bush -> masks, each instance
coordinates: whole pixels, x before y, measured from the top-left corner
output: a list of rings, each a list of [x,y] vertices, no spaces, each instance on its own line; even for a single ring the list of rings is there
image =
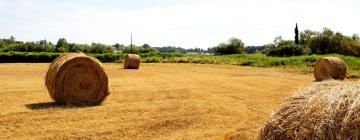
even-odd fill
[[[56,58],[61,55],[61,53],[43,52],[0,52],[0,63],[47,63],[51,62]],[[97,58],[99,61],[104,62],[115,62],[120,60],[123,56],[123,54],[116,54],[108,53],[106,54],[87,54],[90,56]]]
[[[304,49],[304,46],[300,45],[290,44],[292,45],[285,45],[277,47],[272,48],[267,52],[267,56],[281,56],[279,57],[288,56],[298,56],[306,54],[306,49]]]
[[[244,44],[240,39],[234,38],[230,38],[232,39],[229,39],[228,43],[221,43],[217,46],[213,48],[215,53],[218,54],[239,54],[244,52]]]
[[[3,63],[11,63],[18,62],[29,63],[27,62],[34,63],[40,63],[50,62],[60,55],[59,53],[55,53],[41,52],[40,53],[36,52],[1,52],[0,55],[0,62]]]
[[[107,53],[105,54],[89,54],[89,55],[98,59],[99,61],[104,62],[116,62],[123,58],[125,56],[122,54],[117,54]]]
[[[141,58],[152,57],[159,57],[164,59],[166,58],[177,57],[181,57],[186,55],[186,54],[178,52],[171,53],[167,53],[153,52],[149,52],[151,53],[146,53],[140,54]]]
[[[144,53],[157,52],[159,51],[154,48],[148,47],[135,46],[131,46],[133,47],[126,47],[122,48],[122,52],[125,53],[136,53],[134,54]]]

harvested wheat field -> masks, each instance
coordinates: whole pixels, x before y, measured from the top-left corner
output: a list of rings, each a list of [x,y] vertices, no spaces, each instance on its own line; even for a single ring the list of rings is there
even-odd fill
[[[0,139],[79,139],[88,139],[92,138],[101,139],[222,139],[226,138],[249,139],[256,139],[259,129],[269,117],[272,112],[294,91],[300,87],[311,83],[314,79],[312,75],[293,72],[280,68],[263,68],[243,67],[227,65],[170,64],[143,64],[139,70],[124,70],[122,64],[103,64],[109,77],[111,93],[101,106],[83,107],[60,106],[54,103],[46,90],[44,78],[49,64],[20,64],[0,64]]]

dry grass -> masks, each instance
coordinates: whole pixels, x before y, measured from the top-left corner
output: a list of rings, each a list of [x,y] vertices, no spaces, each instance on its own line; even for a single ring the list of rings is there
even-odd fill
[[[127,70],[120,68],[119,64],[103,64],[109,76],[112,94],[107,99],[102,106],[88,107],[82,107],[60,106],[53,103],[44,85],[44,77],[49,64],[0,64],[0,139],[6,139],[10,138],[17,139],[72,139],[81,138],[112,139],[117,138],[130,139],[223,139],[230,136],[240,139],[255,139],[259,129],[272,111],[295,89],[313,81],[313,76],[289,72],[283,69],[242,67],[223,65],[168,64],[143,64],[141,70]]]
[[[270,140],[306,139],[327,140],[356,140],[360,138],[360,118],[359,114],[360,110],[360,92],[359,83],[334,81],[325,81],[313,84],[296,92],[294,96],[289,98],[271,118],[266,124],[259,135],[259,139]]]

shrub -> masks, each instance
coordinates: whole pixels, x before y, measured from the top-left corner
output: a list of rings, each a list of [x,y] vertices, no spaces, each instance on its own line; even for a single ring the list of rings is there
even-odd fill
[[[277,47],[275,47],[269,50],[267,53],[268,56],[298,56],[306,54],[305,52],[306,52],[303,46],[302,45],[298,45],[293,44],[289,45],[285,45]]]
[[[0,55],[0,62],[2,63],[6,63],[23,62],[29,62],[33,63],[46,62],[50,62],[60,55],[59,53],[55,53],[41,52],[40,53],[36,52],[1,52]]]
[[[104,54],[90,54],[90,56],[97,58],[99,61],[104,62],[116,62],[123,58],[124,55],[122,54],[118,54],[106,53]]]
[[[215,53],[218,54],[236,54],[243,53],[244,51],[244,44],[240,39],[234,38],[230,38],[232,39],[229,39],[228,43],[221,43],[217,46],[213,48]]]

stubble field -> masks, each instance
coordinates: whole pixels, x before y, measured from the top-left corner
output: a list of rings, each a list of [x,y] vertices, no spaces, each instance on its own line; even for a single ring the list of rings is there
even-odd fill
[[[49,64],[29,64],[19,63],[17,64],[0,64],[0,139],[115,139],[226,139],[230,138],[241,139],[255,139],[259,128],[269,116],[290,93],[313,81],[312,75],[299,73],[280,68],[265,68],[243,67],[227,65],[171,64],[142,64],[140,70],[123,70],[122,64],[114,63],[103,64],[110,78],[111,93],[101,106],[84,107],[60,106],[54,103],[49,96],[44,83],[44,78]]]

